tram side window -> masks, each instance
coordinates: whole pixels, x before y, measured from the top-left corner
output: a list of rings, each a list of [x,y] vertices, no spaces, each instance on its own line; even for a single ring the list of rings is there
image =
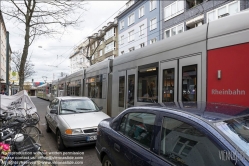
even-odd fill
[[[123,76],[119,77],[119,107],[124,107],[124,94],[125,90],[124,92],[125,88],[125,78],[126,77]]]
[[[174,68],[170,69],[167,69],[163,70],[163,97],[162,101],[165,102],[174,102],[174,74],[175,76]]]
[[[182,101],[197,101],[197,65],[192,65],[190,66],[183,66],[182,69],[182,90],[183,88],[182,95]]]
[[[153,63],[155,64],[144,65],[146,66],[140,66],[138,72],[138,102],[152,102],[150,103],[158,102],[158,63]]]
[[[93,77],[87,79],[88,89],[88,97],[93,98],[102,98],[102,75],[97,76]]]

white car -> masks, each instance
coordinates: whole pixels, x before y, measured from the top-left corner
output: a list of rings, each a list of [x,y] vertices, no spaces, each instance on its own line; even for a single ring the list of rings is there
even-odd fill
[[[63,97],[57,97],[51,101],[50,105],[47,106],[47,112],[45,117],[47,126],[47,132],[53,131],[56,135],[57,144],[58,150],[62,150],[68,147],[73,147],[80,146],[88,144],[93,144],[96,142],[97,128],[99,122],[110,117],[106,114],[101,111],[102,108],[97,106],[92,100],[86,97],[76,97],[67,96]]]

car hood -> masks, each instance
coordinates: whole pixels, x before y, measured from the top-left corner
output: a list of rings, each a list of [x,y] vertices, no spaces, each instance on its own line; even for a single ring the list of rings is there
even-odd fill
[[[109,116],[101,111],[97,112],[85,113],[74,114],[60,115],[61,118],[68,124],[71,129],[80,128],[97,127],[100,122],[105,119],[110,118]]]

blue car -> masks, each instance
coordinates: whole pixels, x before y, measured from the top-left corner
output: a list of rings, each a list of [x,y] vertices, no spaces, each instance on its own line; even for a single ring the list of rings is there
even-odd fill
[[[98,126],[96,148],[97,155],[102,165],[107,166],[165,166],[169,165],[190,166],[218,166],[249,165],[249,109],[246,107],[233,106],[224,104],[198,102],[184,103],[161,103],[145,106],[134,107],[127,109],[114,118],[111,118],[101,121]]]

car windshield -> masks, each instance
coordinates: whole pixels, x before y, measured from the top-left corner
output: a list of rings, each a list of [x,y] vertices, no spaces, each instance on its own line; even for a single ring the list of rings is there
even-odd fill
[[[99,111],[99,109],[96,104],[92,101],[88,99],[73,99],[69,100],[63,100],[61,101],[61,105],[60,114],[64,114],[79,113],[85,113],[90,112]]]
[[[242,155],[248,159],[249,157],[249,117],[247,114],[247,116],[236,118],[215,123],[215,126],[223,133],[233,141],[242,151]]]

